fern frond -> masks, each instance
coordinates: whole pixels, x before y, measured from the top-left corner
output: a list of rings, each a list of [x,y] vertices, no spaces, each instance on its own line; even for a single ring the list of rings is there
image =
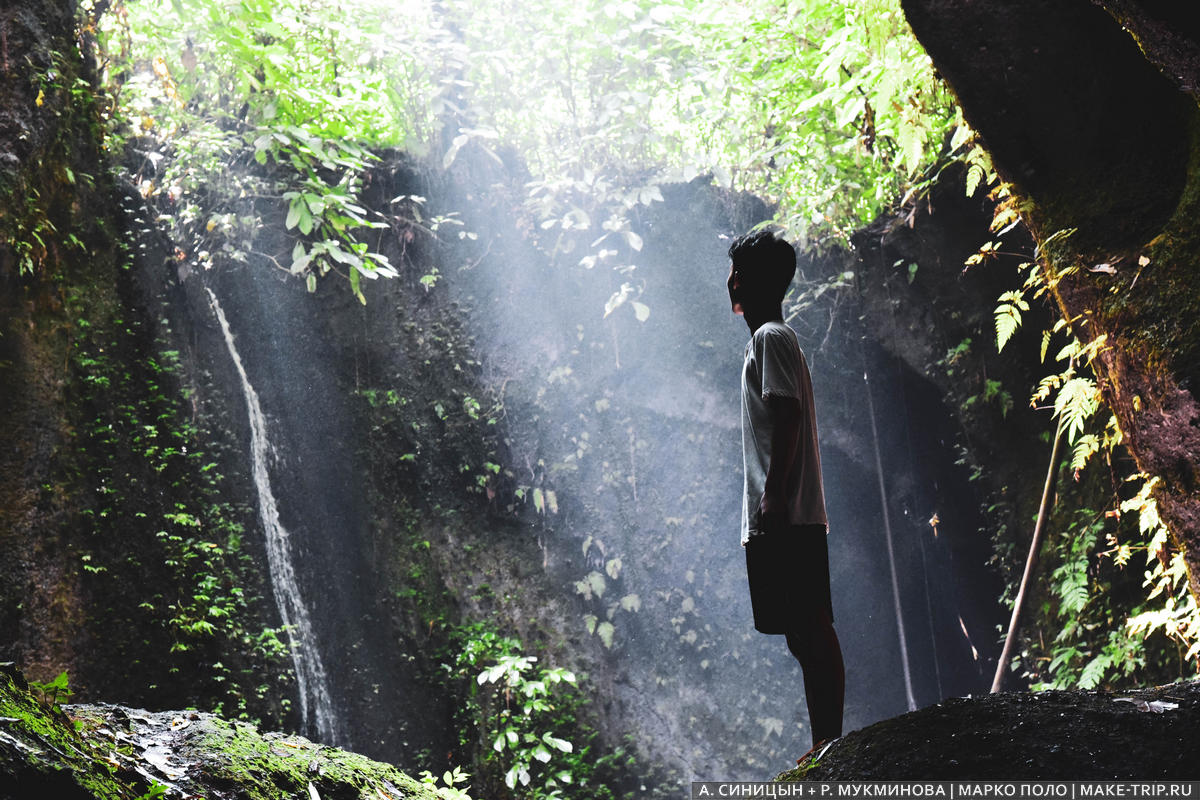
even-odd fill
[[[1090,459],[1100,448],[1100,441],[1098,436],[1094,434],[1087,434],[1082,436],[1076,444],[1073,453],[1071,468],[1074,470],[1082,470]]]
[[[1095,414],[1099,407],[1099,393],[1093,380],[1086,377],[1074,377],[1064,383],[1055,399],[1055,416],[1059,417],[1071,444],[1074,445],[1081,434],[1087,421]]]
[[[1004,347],[1020,326],[1022,318],[1022,312],[1029,311],[1029,305],[1020,291],[1007,291],[999,296],[999,304],[994,311],[995,319],[996,339],[998,351],[1002,351]]]

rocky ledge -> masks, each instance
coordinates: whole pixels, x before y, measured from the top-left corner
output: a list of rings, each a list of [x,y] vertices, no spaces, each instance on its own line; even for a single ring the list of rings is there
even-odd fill
[[[315,800],[436,800],[447,795],[385,764],[293,735],[260,732],[253,726],[198,712],[151,712],[106,704],[57,706],[36,696],[16,669],[0,664],[0,798],[54,798],[60,800],[152,800],[157,797],[220,800],[274,800],[281,797]],[[951,700],[849,733],[799,767],[778,776],[778,780],[922,780],[1001,779],[1005,780],[1196,779],[1200,774],[1200,680],[1119,693],[1074,691],[999,694]]]
[[[779,780],[925,780],[992,779],[1015,780],[1190,779],[1200,778],[1200,680],[1126,692],[1054,691],[1035,693],[1004,693],[951,700],[874,724],[837,740],[817,758],[779,776]]]

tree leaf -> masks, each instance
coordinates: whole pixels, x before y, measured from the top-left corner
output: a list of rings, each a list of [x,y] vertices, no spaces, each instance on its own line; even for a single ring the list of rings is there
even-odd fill
[[[285,228],[289,230],[295,228],[299,221],[303,202],[300,198],[296,198],[290,203],[288,212],[285,221]]]
[[[313,228],[314,221],[305,204],[301,200],[295,207],[299,209],[297,226],[302,233],[306,235],[310,234]]]

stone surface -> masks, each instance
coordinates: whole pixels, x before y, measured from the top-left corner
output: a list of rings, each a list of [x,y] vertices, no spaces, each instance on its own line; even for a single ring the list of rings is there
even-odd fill
[[[1127,692],[1058,691],[1038,693],[1001,693],[972,698],[957,698],[850,733],[834,743],[822,756],[780,776],[782,780],[994,779],[1013,780],[1150,779],[1195,779],[1196,740],[1200,732],[1200,684],[1196,681]]]
[[[165,788],[165,797],[204,797],[210,800],[264,800],[282,797],[319,797],[323,800],[394,799],[434,800],[437,792],[390,766],[344,750],[320,745],[299,736],[259,732],[254,726],[192,711],[151,712],[114,705],[51,706],[35,696],[19,672],[8,666],[0,670],[0,797],[113,800],[142,797],[156,785]]]

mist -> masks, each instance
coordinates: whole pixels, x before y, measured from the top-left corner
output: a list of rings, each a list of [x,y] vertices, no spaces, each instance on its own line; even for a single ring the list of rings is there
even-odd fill
[[[386,113],[375,114],[377,160],[348,171],[344,182],[375,226],[356,235],[395,272],[348,269],[352,290],[295,255],[296,217],[245,188],[284,161],[255,139],[257,166],[240,151],[215,165],[211,184],[189,177],[165,192],[172,131],[148,142],[132,169],[148,200],[164,212],[181,197],[194,209],[172,234],[185,246],[174,309],[209,380],[208,414],[225,408],[260,510],[277,503],[291,562],[270,559],[271,576],[294,569],[293,598],[275,590],[282,622],[312,618],[292,647],[316,652],[319,669],[296,662],[300,709],[291,722],[311,736],[420,768],[428,754],[453,748],[451,695],[436,690],[435,622],[393,598],[418,591],[393,564],[405,524],[441,559],[437,577],[461,623],[484,617],[522,634],[548,663],[568,664],[586,676],[582,684],[609,743],[631,735],[646,758],[683,780],[759,778],[808,748],[800,669],[781,640],[753,631],[738,526],[742,480],[737,381],[748,330],[729,310],[724,284],[729,240],[757,225],[787,218],[803,251],[796,285],[784,308],[810,362],[816,395],[829,517],[834,612],[847,666],[846,730],[954,696],[986,690],[994,666],[999,584],[987,567],[986,523],[956,447],[961,435],[933,385],[896,355],[899,344],[879,337],[892,326],[866,316],[849,241],[817,238],[767,190],[758,195],[732,178],[721,153],[667,118],[673,97],[690,94],[689,61],[649,63],[618,107],[589,110],[602,135],[555,141],[566,126],[586,127],[572,103],[609,80],[535,48],[529,64],[518,63],[523,37],[569,49],[573,36],[607,20],[592,36],[653,37],[669,12],[609,9],[540,30],[492,29],[489,35],[514,37],[498,50],[472,50],[481,24],[458,3],[405,11],[429,26],[420,43],[374,6],[365,5],[354,69],[384,63],[381,77],[419,123],[389,133]],[[363,398],[402,398],[407,428],[383,426]],[[219,212],[227,249],[200,248]],[[536,87],[567,87],[554,102],[532,103]],[[505,79],[515,86],[509,105],[488,107]],[[824,302],[811,302],[813,288],[838,283]],[[270,453],[269,477],[250,464]],[[493,419],[473,427],[481,402]],[[330,698],[311,692],[318,672]],[[737,132],[725,127],[719,137],[733,148]],[[454,528],[447,507],[470,527]],[[439,56],[422,62],[422,42]],[[461,547],[462,573],[449,568]],[[833,153],[808,152],[804,165]]]

